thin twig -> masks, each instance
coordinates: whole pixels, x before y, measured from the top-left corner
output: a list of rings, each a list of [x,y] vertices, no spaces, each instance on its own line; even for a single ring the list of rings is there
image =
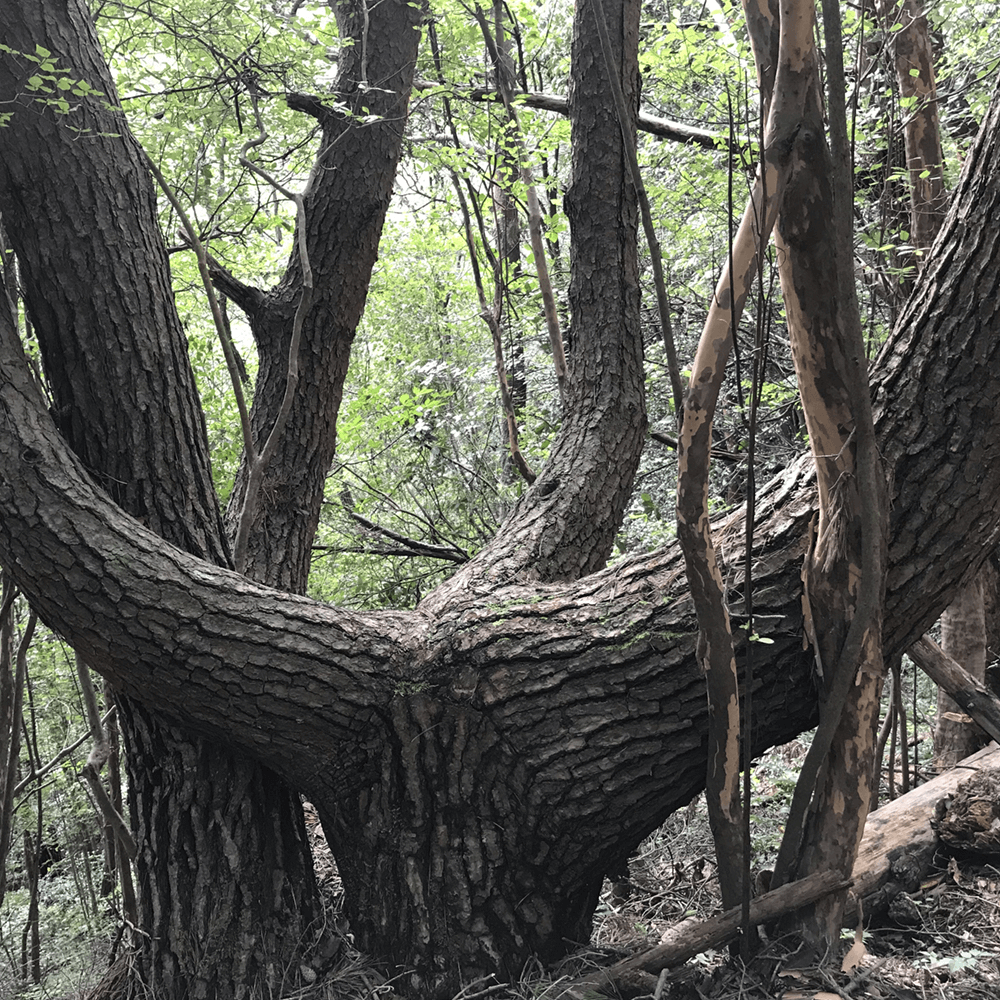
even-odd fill
[[[240,365],[211,279],[208,255],[190,219],[173,190],[156,164],[146,152],[142,150],[146,163],[158,185],[175,211],[182,226],[189,246],[195,253],[202,282],[204,286],[233,387],[238,409],[244,445],[249,457],[255,454],[249,415],[240,377]]]
[[[529,165],[518,114],[513,103],[513,92],[508,83],[501,58],[484,12],[477,5],[472,12],[480,26],[486,46],[494,66],[504,105],[512,125],[518,152],[520,174],[527,191],[528,223],[530,238],[544,309],[555,371],[561,399],[565,402],[566,386],[568,371],[556,305],[548,270],[541,224],[541,212],[532,171]]]

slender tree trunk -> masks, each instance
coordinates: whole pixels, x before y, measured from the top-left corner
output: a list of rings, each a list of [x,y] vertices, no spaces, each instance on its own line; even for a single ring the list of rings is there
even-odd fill
[[[941,618],[941,648],[977,680],[986,682],[986,629],[983,574],[977,574],[975,578],[960,589],[955,599]],[[988,739],[982,731],[943,689],[939,688],[937,702],[938,715],[934,731],[934,751],[937,764],[942,769],[953,767],[956,763],[980,749]]]
[[[911,241],[918,250],[924,252],[931,246],[947,210],[947,195],[944,184],[943,161],[935,77],[929,26],[919,0],[897,0],[894,23],[899,26],[892,36],[893,51],[899,94],[904,103],[906,119],[904,130],[907,166],[910,180]]]
[[[927,253],[942,224],[947,207],[935,77],[929,27],[918,0],[899,0],[895,21],[899,26],[893,37],[894,60],[900,96],[907,101],[907,117],[904,133],[907,163],[910,179],[911,242],[922,255]],[[977,577],[960,589],[955,601],[941,617],[942,648],[978,680],[985,680],[986,642],[983,580]],[[948,694],[938,689],[938,715],[934,732],[934,753],[939,766],[947,769],[983,746],[985,737]]]
[[[882,559],[865,559],[883,547],[884,488],[874,462],[863,343],[853,283],[853,262],[849,220],[853,193],[848,179],[837,190],[835,166],[826,143],[816,50],[805,44],[794,50],[795,72],[785,73],[783,45],[774,75],[774,34],[785,37],[788,19],[813,23],[812,2],[773,8],[754,4],[748,17],[765,103],[773,87],[773,101],[785,100],[784,87],[805,91],[805,111],[792,150],[792,179],[783,192],[776,236],[781,281],[791,346],[819,486],[819,518],[804,566],[806,631],[815,650],[822,721],[795,794],[775,872],[776,884],[827,868],[849,874],[873,796],[874,752],[882,674],[881,631]],[[822,954],[839,935],[844,894],[824,898],[793,918],[794,927]],[[864,637],[854,641],[860,619],[865,621]],[[830,32],[838,26],[826,24],[828,44]]]
[[[569,96],[573,143],[573,168],[564,203],[573,241],[569,295],[573,331],[562,427],[545,468],[485,549],[421,605],[431,614],[471,587],[494,586],[512,580],[573,580],[602,567],[608,559],[626,507],[645,439],[646,417],[637,248],[638,212],[636,195],[629,179],[620,128],[608,90],[607,75],[590,2],[576,5],[572,49],[573,70]],[[623,90],[635,124],[638,102],[638,56],[639,4],[633,0],[602,0]]]

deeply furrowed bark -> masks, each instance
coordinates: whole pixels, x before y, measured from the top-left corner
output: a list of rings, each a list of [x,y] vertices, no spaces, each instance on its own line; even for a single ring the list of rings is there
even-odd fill
[[[171,550],[101,501],[46,429],[48,417],[23,403],[27,376],[16,355],[2,360],[0,440],[0,552],[43,615],[136,696],[155,694],[181,721],[260,756],[331,812],[339,801],[386,801],[385,774],[395,783],[412,774],[406,794],[424,805],[412,856],[429,859],[449,844],[461,864],[479,814],[494,818],[507,845],[465,876],[471,883],[507,887],[531,877],[541,900],[522,913],[510,898],[499,913],[478,896],[458,922],[477,931],[477,956],[454,956],[458,968],[482,968],[495,941],[511,966],[532,948],[551,955],[588,907],[587,887],[703,785],[706,724],[702,680],[694,660],[694,623],[675,550],[627,561],[570,586],[514,586],[456,594],[437,614],[348,614],[267,590]],[[995,104],[985,133],[971,152],[957,200],[916,299],[883,355],[874,377],[882,452],[896,470],[885,635],[889,653],[904,648],[940,614],[958,580],[998,535],[1000,384],[986,376],[1000,365],[1000,315],[996,310],[1000,156],[997,145],[1000,106]],[[757,750],[815,722],[810,656],[801,653],[800,572],[815,501],[808,473],[799,465],[761,491],[755,558],[755,601],[761,626],[775,642],[755,684]],[[446,781],[448,756],[515,754],[518,767],[503,775],[500,795],[456,807]],[[394,959],[442,981],[440,941],[424,939]],[[739,517],[726,525],[723,573],[737,599],[742,585]],[[440,712],[443,722],[422,732],[419,755],[398,737],[412,716]],[[367,934],[375,949],[395,938],[388,920]],[[443,901],[425,895],[426,914],[443,920]],[[462,716],[470,720],[466,743],[452,737]],[[381,841],[409,827],[411,807]],[[560,919],[537,920],[542,903]],[[412,922],[414,913],[396,910],[394,920]]]
[[[8,322],[0,334],[0,557],[46,619],[134,697],[154,702],[184,725],[246,751],[310,794],[334,830],[350,815],[372,819],[367,828],[338,831],[358,844],[356,868],[345,867],[361,941],[389,964],[414,969],[426,997],[485,967],[514,969],[530,950],[553,956],[587,926],[596,884],[650,829],[699,790],[704,782],[706,724],[702,681],[694,661],[694,624],[674,550],[623,562],[571,585],[497,585],[461,590],[419,613],[350,614],[262,587],[174,549],[109,504],[58,438],[30,381]],[[988,131],[971,152],[956,206],[921,285],[876,374],[883,452],[896,469],[886,636],[890,652],[921,633],[946,604],[957,580],[997,537],[1000,434],[1000,344],[997,299],[1000,202],[997,138],[1000,110],[994,107]],[[755,595],[759,624],[774,641],[755,685],[758,750],[806,728],[816,717],[810,659],[801,652],[800,574],[807,526],[815,511],[813,491],[800,465],[763,490],[756,538]],[[723,573],[735,597],[742,586],[739,516],[726,525]],[[365,896],[361,878],[380,865],[396,871],[373,883],[394,888],[389,903]],[[445,927],[458,941],[453,951],[439,937]]]
[[[53,397],[53,412],[64,437],[117,503],[167,540],[201,557],[228,567],[230,556],[212,486],[204,428],[184,335],[174,307],[168,267],[156,219],[154,195],[140,153],[124,119],[85,8],[72,3],[62,12],[24,3],[8,13],[6,41],[23,52],[42,45],[109,97],[110,107],[94,102],[84,104],[74,123],[97,137],[85,142],[46,106],[23,95],[7,128],[0,168],[0,204],[20,265],[21,282]],[[141,925],[139,964],[144,985],[178,997],[239,997],[254,989],[274,989],[307,958],[320,909],[298,797],[282,780],[250,758],[165,725],[146,705],[121,698],[118,703],[126,740],[131,815],[138,834]],[[7,56],[0,63],[0,90],[13,99],[35,64]],[[76,231],[64,221],[85,208],[92,223]],[[219,870],[229,876],[208,891]]]
[[[308,251],[315,288],[303,326],[297,393],[280,446],[265,472],[248,548],[246,575],[297,593],[305,593],[313,543],[336,442],[336,423],[355,333],[363,310],[399,159],[420,33],[421,5],[401,0],[370,2],[366,22],[354,3],[334,4],[343,37],[355,40],[343,49],[333,98],[350,112],[331,109],[329,102],[308,94],[289,94],[288,106],[318,120],[322,134],[318,156],[304,195]],[[266,292],[247,287],[229,275],[216,274],[216,282],[247,314],[260,361],[250,422],[259,449],[266,440],[280,408],[285,389],[293,317],[301,294],[301,268],[297,238],[282,281]],[[248,474],[245,463],[240,468],[227,511],[227,521],[233,533],[243,505]]]

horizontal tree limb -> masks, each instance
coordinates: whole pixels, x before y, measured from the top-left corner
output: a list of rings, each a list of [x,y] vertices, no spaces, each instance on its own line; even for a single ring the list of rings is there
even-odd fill
[[[638,119],[638,128],[648,133],[677,142],[696,145],[709,150],[729,148],[731,140],[728,135],[692,126],[640,112]],[[497,90],[490,88],[459,87],[417,78],[414,82],[414,90],[447,92],[448,96],[479,102],[501,102],[501,96]],[[533,108],[568,115],[569,111],[568,98],[560,95],[532,92],[520,92],[513,95],[514,102]],[[738,138],[734,151],[746,150],[750,144],[745,140]]]
[[[967,672],[963,667],[942,650],[940,646],[925,634],[911,646],[908,652],[911,658],[937,685],[945,690],[959,706],[995,740],[1000,741],[1000,700],[980,681]]]

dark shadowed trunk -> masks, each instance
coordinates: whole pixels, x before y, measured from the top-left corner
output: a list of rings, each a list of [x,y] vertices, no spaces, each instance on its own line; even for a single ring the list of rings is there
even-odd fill
[[[0,205],[20,266],[21,286],[41,352],[58,427],[89,470],[119,505],[170,542],[225,567],[232,564],[212,485],[205,431],[156,216],[155,196],[138,148],[119,109],[90,102],[75,124],[99,136],[84,143],[61,117],[25,95],[5,131],[5,149],[0,165]],[[139,844],[140,966],[144,985],[177,997],[239,997],[254,988],[275,988],[308,959],[321,914],[298,797],[279,777],[249,757],[179,731],[142,704],[118,698],[126,741],[131,813]],[[63,11],[23,3],[7,14],[5,40],[16,49],[32,52],[39,43],[118,103],[85,7],[72,3]],[[16,96],[35,64],[5,57],[0,63],[0,92]],[[84,211],[92,222],[79,230],[64,223]]]
[[[399,159],[419,38],[422,5],[401,0],[372,1],[364,19],[355,3],[332,4],[344,39],[334,95],[289,94],[289,107],[315,118],[321,127],[320,149],[304,196],[308,253],[315,286],[311,304],[304,320],[297,390],[282,443],[266,471],[253,520],[245,574],[295,593],[305,593],[313,543],[336,442],[336,421],[356,329],[361,317]],[[267,292],[247,287],[228,274],[217,272],[214,280],[247,314],[260,359],[251,418],[255,440],[261,449],[273,425],[284,395],[293,318],[303,290],[297,238],[287,270],[278,284]],[[226,514],[234,535],[248,484],[245,461],[240,469]]]

